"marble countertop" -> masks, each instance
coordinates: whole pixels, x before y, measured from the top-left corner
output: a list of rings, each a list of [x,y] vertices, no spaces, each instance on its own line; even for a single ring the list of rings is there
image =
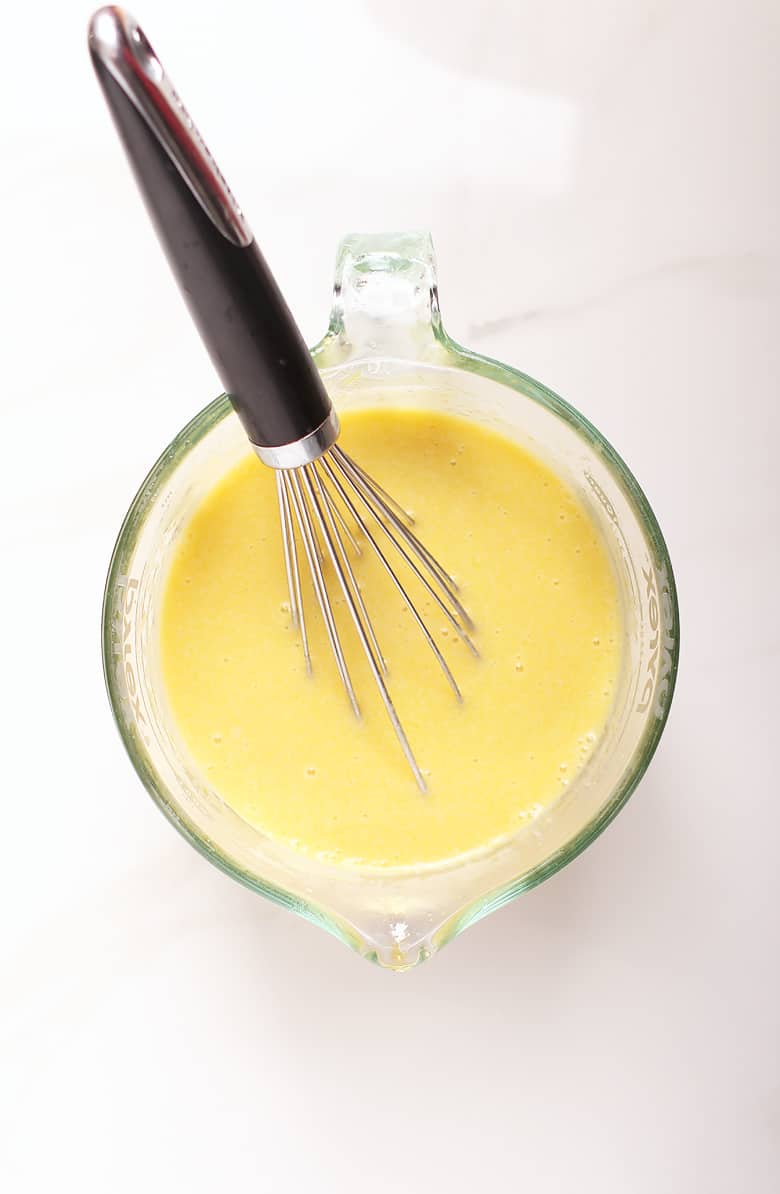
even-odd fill
[[[562,873],[467,932],[430,963],[400,978],[369,966],[327,935],[232,883],[197,856],[157,813],[125,758],[105,700],[99,654],[99,601],[112,542],[133,492],[160,450],[218,388],[147,224],[88,67],[83,4],[48,0],[6,14],[0,136],[3,164],[3,464],[0,479],[4,851],[0,877],[0,1185],[12,1193],[75,1187],[83,1193],[227,1189],[332,1194],[532,1189],[610,1194],[771,1194],[780,1181],[778,780],[778,485],[773,460],[780,431],[780,275],[778,268],[780,16],[772,0],[708,4],[695,0],[501,2],[337,0],[330,4],[192,4],[147,0],[139,15],[240,198],[311,343],[326,323],[334,248],[344,231],[430,227],[437,247],[443,320],[455,339],[520,367],[572,401],[606,432],[639,477],[666,533],[681,593],[682,665],[670,722],[648,776],[609,831]]]

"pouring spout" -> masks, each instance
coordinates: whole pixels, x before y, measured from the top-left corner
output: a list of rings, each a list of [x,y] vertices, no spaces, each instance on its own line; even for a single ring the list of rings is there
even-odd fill
[[[400,973],[409,970],[429,958],[433,951],[429,940],[416,934],[404,920],[390,922],[386,941],[374,942],[374,948],[363,956],[383,967]]]

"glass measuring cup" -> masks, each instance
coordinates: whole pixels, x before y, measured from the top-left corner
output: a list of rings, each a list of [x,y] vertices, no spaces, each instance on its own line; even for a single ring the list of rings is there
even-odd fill
[[[564,866],[598,835],[625,803],[648,765],[665,725],[674,687],[678,656],[678,610],[671,564],[658,524],[639,486],[616,452],[576,410],[526,375],[455,345],[441,326],[432,242],[425,233],[394,236],[350,236],[340,245],[329,329],[312,353],[338,410],[377,405],[444,409],[498,429],[550,464],[588,508],[612,559],[622,601],[624,632],[623,666],[608,724],[590,760],[562,796],[502,846],[452,862],[416,868],[360,869],[314,861],[251,827],[221,800],[182,747],[165,699],[160,666],[159,616],[167,570],[182,528],[215,481],[250,449],[226,396],[214,401],[184,428],[155,464],[129,509],[112,556],[103,607],[103,660],[109,696],[120,733],[137,772],[161,810],[199,851],[234,878],[334,933],[365,957],[398,970],[422,961],[472,923]]]

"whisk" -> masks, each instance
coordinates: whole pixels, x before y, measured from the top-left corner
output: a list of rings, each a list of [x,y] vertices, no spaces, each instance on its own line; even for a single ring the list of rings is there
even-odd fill
[[[342,683],[356,717],[361,715],[329,592],[329,572],[334,576],[393,727],[420,790],[426,791],[425,781],[388,690],[386,663],[349,556],[361,554],[361,541],[374,552],[411,614],[458,701],[461,691],[432,633],[396,569],[399,560],[474,655],[473,624],[460,599],[456,583],[413,532],[411,516],[338,445],[339,420],[300,333],[240,209],[137,21],[113,5],[96,11],[89,25],[89,47],[96,74],[166,255],[224,387],[260,460],[275,471],[291,617],[300,634],[307,671],[312,669],[301,583],[301,563],[304,559]]]

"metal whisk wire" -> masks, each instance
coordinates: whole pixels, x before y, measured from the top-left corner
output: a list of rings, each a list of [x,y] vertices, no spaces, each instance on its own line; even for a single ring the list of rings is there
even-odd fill
[[[387,666],[347,551],[347,543],[358,556],[362,546],[349,526],[348,517],[389,576],[441,668],[457,700],[463,699],[451,670],[422,615],[379,540],[396,553],[421,584],[475,657],[479,654],[468,633],[474,625],[457,595],[457,584],[411,531],[412,517],[355,462],[335,444],[319,458],[297,468],[276,470],[276,482],[292,624],[300,630],[307,672],[312,668],[302,596],[299,546],[307,562],[315,595],[341,680],[356,717],[360,711],[327,587],[325,564],[333,569],[355,630],[393,728],[421,792],[427,791],[427,786],[393,702],[386,682]]]

